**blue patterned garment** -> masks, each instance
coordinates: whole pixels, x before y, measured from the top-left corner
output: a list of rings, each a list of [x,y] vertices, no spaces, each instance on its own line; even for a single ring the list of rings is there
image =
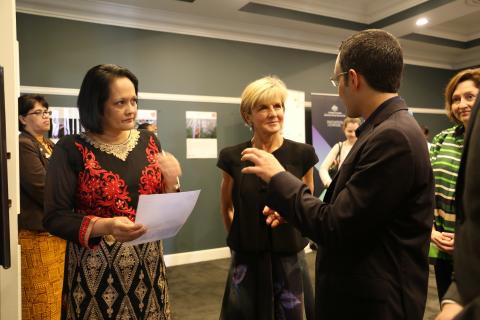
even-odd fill
[[[314,319],[314,300],[313,291],[303,251],[293,255],[286,255],[270,253],[246,254],[232,251],[231,265],[223,300],[220,319],[225,320],[255,319],[276,320],[293,320]]]

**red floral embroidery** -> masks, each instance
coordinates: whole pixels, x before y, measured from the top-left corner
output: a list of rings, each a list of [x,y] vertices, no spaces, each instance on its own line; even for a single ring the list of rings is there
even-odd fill
[[[124,180],[119,177],[119,175],[101,168],[92,152],[79,143],[75,143],[77,149],[81,152],[84,163],[84,171],[79,173],[77,185],[77,212],[101,217],[127,216],[130,220],[134,221],[135,215],[135,210],[129,204],[131,200]]]
[[[152,135],[150,137],[149,142],[146,151],[147,160],[150,164],[142,170],[141,178],[140,176],[139,194],[152,194],[163,193],[165,188],[162,177],[161,171],[158,165],[157,156],[158,158],[159,150]]]
[[[90,238],[90,234],[93,227],[93,225],[98,218],[98,217],[93,216],[89,215],[84,217],[80,227],[79,236],[79,241],[81,246],[93,249],[94,247],[95,246],[90,246],[89,242]]]

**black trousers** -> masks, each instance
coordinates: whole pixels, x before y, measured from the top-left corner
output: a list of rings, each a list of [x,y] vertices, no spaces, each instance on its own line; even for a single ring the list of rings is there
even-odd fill
[[[440,302],[444,295],[448,289],[452,281],[453,269],[453,261],[449,260],[437,259],[434,265],[435,275],[437,287],[438,297]]]

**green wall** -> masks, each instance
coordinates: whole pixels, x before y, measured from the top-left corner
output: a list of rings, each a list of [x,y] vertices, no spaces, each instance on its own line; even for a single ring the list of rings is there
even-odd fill
[[[247,83],[267,74],[275,74],[284,80],[289,88],[306,92],[306,101],[310,100],[309,92],[336,93],[329,81],[335,61],[335,55],[291,49],[238,42],[110,26],[23,14],[17,14],[17,28],[20,53],[20,81],[23,86],[78,88],[85,73],[92,66],[103,63],[115,63],[129,68],[139,79],[140,91],[178,94],[238,97]],[[140,108],[158,110],[158,135],[164,148],[177,156],[183,168],[182,188],[186,190],[201,188],[202,192],[198,204],[186,225],[175,238],[165,242],[165,253],[173,253],[206,249],[225,246],[225,234],[219,212],[219,194],[220,174],[215,165],[216,159],[186,159],[185,126],[185,111],[216,111],[218,115],[218,149],[250,139],[250,133],[241,120],[237,105],[223,104],[141,100]],[[401,94],[412,107],[442,107],[442,90],[453,73],[449,70],[412,66],[406,66]],[[49,95],[47,99],[52,106],[75,106],[75,97]],[[307,136],[311,116],[307,109]]]

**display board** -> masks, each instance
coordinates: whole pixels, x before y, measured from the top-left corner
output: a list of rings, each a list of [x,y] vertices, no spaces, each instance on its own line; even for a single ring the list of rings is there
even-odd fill
[[[288,139],[298,142],[305,143],[305,93],[302,91],[288,90],[288,94],[285,103],[285,108],[283,130],[283,136]]]

